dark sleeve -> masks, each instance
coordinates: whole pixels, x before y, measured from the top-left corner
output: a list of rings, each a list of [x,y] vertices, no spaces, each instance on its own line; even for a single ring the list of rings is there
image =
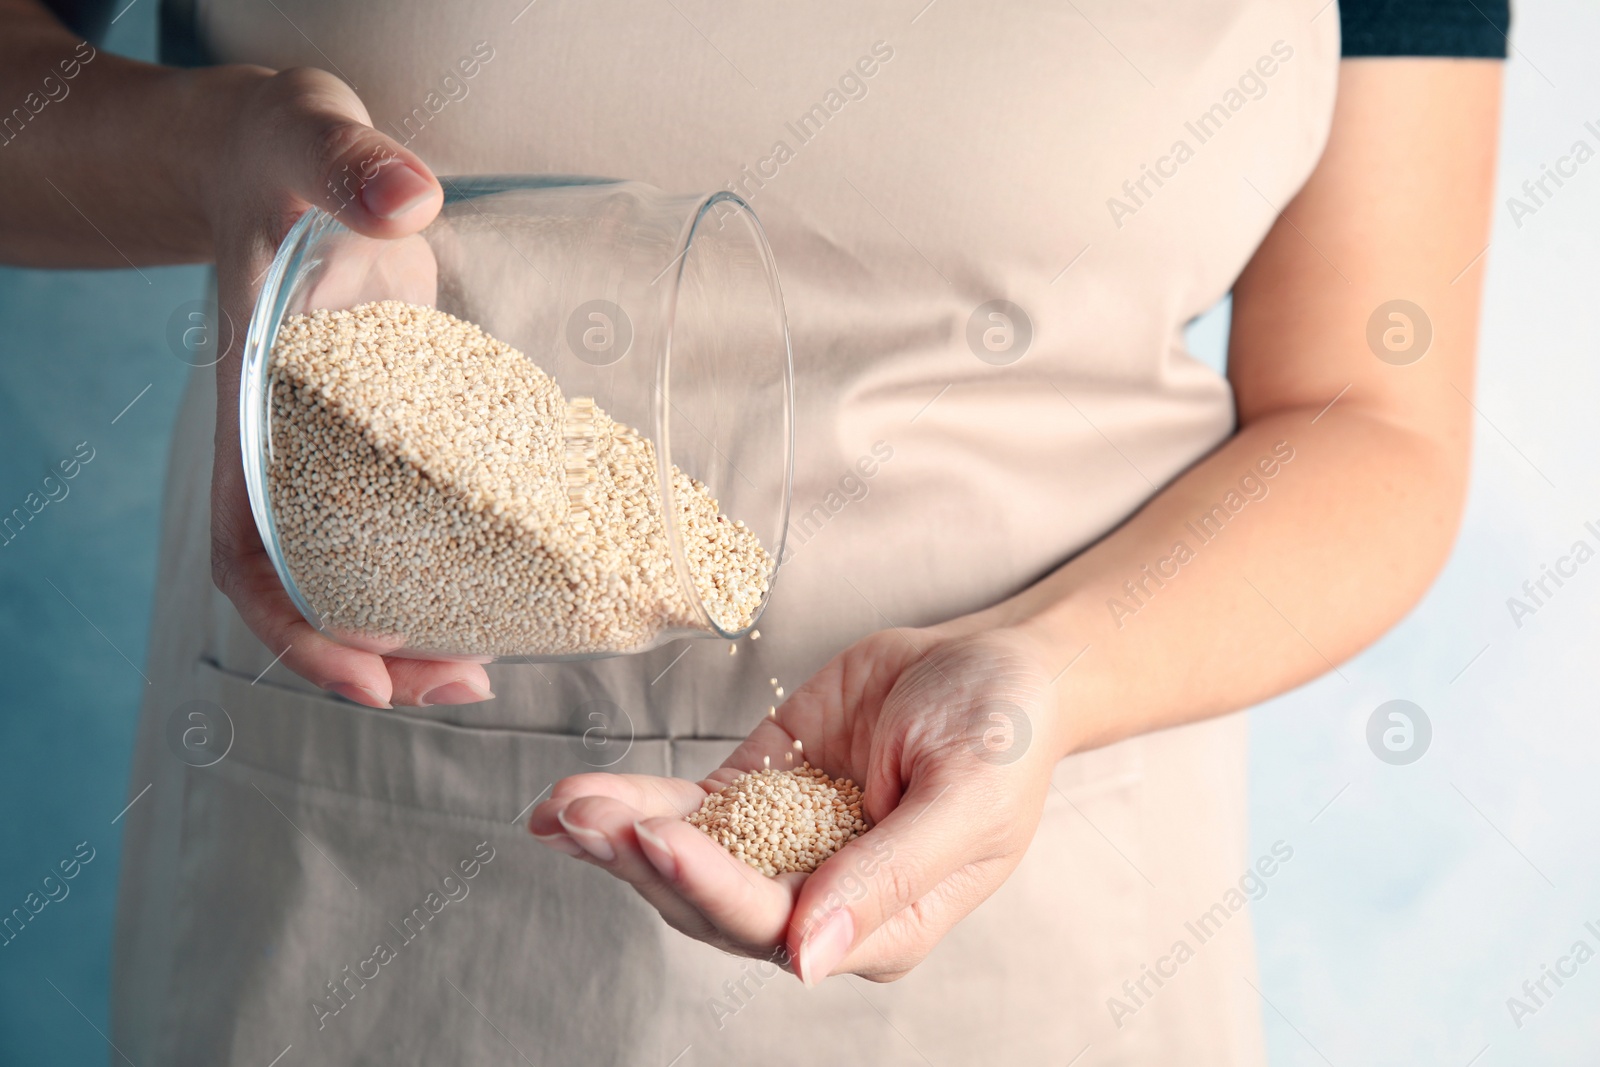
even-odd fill
[[[1510,17],[1509,0],[1340,0],[1343,56],[1413,56],[1506,58]]]
[[[162,64],[191,67],[207,65],[213,61],[201,46],[197,33],[196,12],[197,0],[146,0],[152,3],[159,3],[159,42],[158,59]],[[43,0],[44,5],[73,32],[97,45],[102,42],[113,20],[118,18],[137,0]]]
[[[102,41],[114,16],[111,0],[44,0],[44,5],[62,22],[77,35],[97,44]]]

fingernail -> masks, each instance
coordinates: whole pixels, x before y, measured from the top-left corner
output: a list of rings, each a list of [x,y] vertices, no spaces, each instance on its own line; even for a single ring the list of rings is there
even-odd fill
[[[567,834],[563,833],[544,835],[535,833],[530,835],[542,844],[555,850],[574,857],[582,855],[583,851]]]
[[[368,707],[388,710],[392,707],[388,702],[383,700],[372,690],[352,683],[335,683],[325,687],[330,691],[351,701]]]
[[[431,689],[422,695],[420,706],[468,704],[492,699],[495,695],[490,691],[463,680],[458,680]]]
[[[579,827],[569,822],[563,810],[557,816],[559,822],[577,844],[588,854],[602,862],[610,862],[615,859],[615,852],[610,842],[602,832],[594,829]]]
[[[641,822],[636,821],[633,825],[642,846],[641,850],[662,877],[670,881],[677,881],[678,869],[676,857],[664,839],[644,826]]]
[[[799,954],[798,968],[801,979],[807,987],[814,987],[840,964],[849,950],[853,940],[853,918],[846,908],[838,908],[827,917],[819,929],[802,943]]]
[[[436,196],[435,186],[410,166],[397,162],[381,166],[376,175],[362,184],[361,197],[363,205],[369,213],[384,219],[396,219]]]

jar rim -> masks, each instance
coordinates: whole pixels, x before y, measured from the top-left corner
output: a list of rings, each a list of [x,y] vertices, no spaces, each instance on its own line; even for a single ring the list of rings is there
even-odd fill
[[[794,472],[793,354],[776,262],[760,220],[746,200],[729,190],[720,190],[702,197],[696,210],[688,217],[673,262],[665,316],[665,341],[658,359],[654,417],[659,445],[656,461],[670,553],[680,583],[712,635],[733,641],[753,631],[771,598],[786,548]],[[679,524],[669,518],[676,514],[672,473],[670,376],[681,286],[696,236],[714,206],[730,202],[748,224],[762,262],[783,341],[783,377],[782,434],[784,449],[784,467],[778,528],[770,552],[773,564],[766,591],[752,614],[752,624],[735,630],[726,629],[711,615],[689,571]]]

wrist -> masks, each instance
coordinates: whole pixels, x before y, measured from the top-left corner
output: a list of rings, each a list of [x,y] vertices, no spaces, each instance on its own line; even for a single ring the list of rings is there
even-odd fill
[[[1080,611],[1077,603],[1071,598],[1025,603],[1019,598],[996,607],[992,627],[1003,633],[1037,663],[1046,685],[1040,701],[1052,721],[1048,735],[1052,740],[1051,754],[1056,760],[1096,746],[1089,724],[1096,720],[1094,705],[1104,697],[1095,691],[1096,643],[1103,635],[1094,632],[1089,618]]]
[[[240,126],[253,96],[275,72],[267,68],[242,64],[172,71],[171,98],[173,121],[167,125],[167,137],[161,157],[166,168],[165,180],[180,198],[193,233],[192,239],[199,242],[206,257],[214,256],[221,203],[229,182],[239,180],[232,162]]]
[[[1099,620],[1084,590],[1068,587],[1052,576],[991,607],[947,621],[930,630],[937,640],[969,638],[985,634],[1005,641],[1034,663],[1045,684],[1040,700],[1051,719],[1047,733],[1052,761],[1102,744],[1090,724],[1098,719],[1097,710],[1110,698],[1098,691],[1095,643],[1104,641],[1105,633],[1095,627]]]

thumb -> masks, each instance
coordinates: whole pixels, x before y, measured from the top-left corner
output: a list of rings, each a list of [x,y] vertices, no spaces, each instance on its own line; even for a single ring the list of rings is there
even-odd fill
[[[400,143],[372,128],[365,106],[347,83],[323,71],[305,68],[285,72],[272,80],[283,82],[273,90],[287,94],[291,102],[281,122],[271,124],[268,184],[330,212],[354,231],[375,238],[395,238],[413,233],[432,222],[443,202],[443,188],[424,162]]]
[[[922,898],[957,869],[972,862],[985,843],[974,834],[970,804],[952,796],[963,791],[952,782],[933,781],[931,777],[913,785],[897,806],[867,833],[849,842],[807,878],[796,902],[788,933],[788,948],[799,976],[809,987],[830,974],[855,948],[893,917]]]

